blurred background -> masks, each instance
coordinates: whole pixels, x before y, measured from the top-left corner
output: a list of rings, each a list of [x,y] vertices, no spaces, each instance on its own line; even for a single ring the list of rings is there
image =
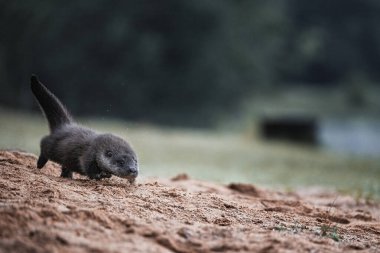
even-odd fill
[[[66,1],[0,1],[0,148],[17,148],[38,153],[39,139],[49,130],[29,89],[29,78],[33,72],[62,100],[79,121],[101,131],[112,131],[129,139],[138,151],[144,176],[169,177],[181,172],[187,172],[191,177],[222,182],[241,181],[272,187],[293,188],[305,186],[323,186],[370,197],[380,195],[380,9],[380,2],[375,0],[304,1],[300,0],[267,1],[233,0],[166,0],[112,1],[98,0]]]

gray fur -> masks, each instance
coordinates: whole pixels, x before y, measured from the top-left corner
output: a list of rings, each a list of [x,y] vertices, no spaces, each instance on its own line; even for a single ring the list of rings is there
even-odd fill
[[[138,174],[138,167],[137,156],[129,144],[121,138],[111,134],[99,134],[88,128],[76,124],[68,112],[62,104],[43,84],[39,82],[37,76],[32,76],[31,81],[31,88],[41,107],[48,121],[50,129],[50,134],[42,138],[41,143],[41,153],[37,163],[37,168],[42,168],[49,159],[62,165],[62,170],[61,177],[72,178],[72,173],[75,172],[85,175],[92,179],[110,178],[112,174],[119,177],[127,178],[130,182],[134,181]]]

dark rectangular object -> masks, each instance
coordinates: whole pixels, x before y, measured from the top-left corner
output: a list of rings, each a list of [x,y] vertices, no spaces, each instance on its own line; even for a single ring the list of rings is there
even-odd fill
[[[271,140],[276,140],[293,142],[298,143],[314,145],[318,144],[318,140],[317,136],[318,132],[317,122],[314,118],[302,117],[282,117],[278,118],[267,118],[262,121],[260,126],[261,134],[264,139]]]

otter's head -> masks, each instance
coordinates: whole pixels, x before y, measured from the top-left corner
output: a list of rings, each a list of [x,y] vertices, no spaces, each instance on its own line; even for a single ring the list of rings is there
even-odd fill
[[[93,145],[95,146],[95,157],[97,165],[103,172],[112,174],[119,177],[128,178],[131,182],[137,177],[139,169],[138,166],[137,157],[135,153],[131,147],[126,141],[119,137],[115,136],[111,134],[102,134],[97,137],[94,141]]]

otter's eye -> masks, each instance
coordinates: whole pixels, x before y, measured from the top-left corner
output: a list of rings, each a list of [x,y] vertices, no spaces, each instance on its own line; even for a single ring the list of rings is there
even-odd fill
[[[110,157],[114,156],[113,155],[111,151],[107,151],[106,154],[106,156],[110,158]]]

